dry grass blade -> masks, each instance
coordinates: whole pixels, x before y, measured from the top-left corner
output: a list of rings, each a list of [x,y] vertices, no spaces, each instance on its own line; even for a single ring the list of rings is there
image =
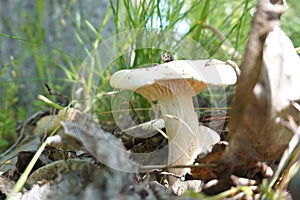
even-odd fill
[[[284,170],[289,170],[296,161],[300,153],[300,125],[296,130],[293,128],[295,125],[295,123],[292,118],[290,118],[289,125],[290,126],[286,126],[294,133],[294,135],[290,141],[288,147],[282,156],[281,160],[277,169],[269,185],[271,187],[273,187],[278,179],[282,174]],[[284,180],[284,184],[279,184],[281,185],[280,188],[285,190],[289,181],[289,180],[285,181]]]

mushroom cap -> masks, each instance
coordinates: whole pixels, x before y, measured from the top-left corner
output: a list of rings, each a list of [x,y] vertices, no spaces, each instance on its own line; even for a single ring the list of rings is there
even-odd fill
[[[178,60],[146,68],[140,68],[129,70],[128,69],[119,71],[113,74],[110,80],[110,83],[112,87],[124,90],[133,90],[141,94],[151,101],[159,99],[162,94],[175,93],[174,90],[186,92],[192,90],[193,95],[197,94],[209,85],[231,85],[236,83],[237,79],[237,75],[235,69],[231,64],[215,59],[208,59],[206,60]]]

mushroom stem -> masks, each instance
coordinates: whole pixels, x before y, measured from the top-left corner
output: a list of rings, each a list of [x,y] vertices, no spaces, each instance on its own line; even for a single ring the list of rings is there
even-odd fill
[[[168,137],[169,145],[168,164],[177,165],[187,165],[193,163],[193,156],[196,151],[200,148],[204,141],[203,133],[198,132],[198,120],[196,112],[194,110],[192,96],[195,96],[194,91],[183,89],[179,91],[172,92],[165,96],[159,99],[159,103],[162,108],[162,112],[164,117],[166,130]],[[172,169],[171,172],[178,175],[182,175],[182,169]]]

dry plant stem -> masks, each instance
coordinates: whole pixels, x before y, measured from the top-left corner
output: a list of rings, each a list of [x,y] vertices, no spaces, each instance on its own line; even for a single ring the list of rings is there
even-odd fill
[[[270,187],[273,187],[280,176],[280,175],[285,173],[284,170],[285,169],[287,170],[286,174],[289,171],[293,164],[295,164],[300,153],[300,142],[299,144],[300,136],[300,126],[294,128],[295,122],[291,117],[290,120],[288,124],[286,125],[291,131],[294,135],[292,139],[291,139],[288,147],[285,151],[278,166],[277,170],[274,175],[270,183]],[[283,190],[284,188],[285,190],[287,185],[289,181],[290,180],[285,180],[288,178],[283,178],[277,187],[278,187]],[[285,176],[286,175],[282,176],[285,177]]]
[[[228,160],[235,164],[238,162],[243,163],[247,162],[240,159],[242,158],[247,160],[253,158],[262,161],[270,161],[278,158],[284,150],[285,146],[280,144],[284,142],[279,141],[278,136],[281,130],[275,119],[270,116],[271,108],[270,92],[274,92],[269,89],[269,81],[262,76],[263,56],[263,50],[266,38],[275,26],[279,25],[280,21],[280,16],[285,6],[278,1],[276,2],[268,0],[259,0],[257,7],[257,11],[253,20],[250,34],[241,68],[241,72],[232,104],[232,109],[230,113],[231,118],[229,122],[230,137],[230,150],[223,160]],[[254,93],[254,87],[258,85],[262,88],[262,93]]]
[[[253,20],[250,34],[241,68],[241,74],[239,78],[230,114],[229,129],[230,133],[229,146],[223,153],[216,157],[212,154],[205,158],[212,163],[217,163],[218,167],[215,170],[217,178],[221,180],[218,185],[208,188],[207,192],[211,194],[226,190],[232,183],[230,176],[232,174],[243,177],[252,178],[269,177],[270,175],[264,167],[259,167],[258,162],[270,163],[281,157],[282,154],[287,146],[291,135],[289,131],[278,122],[278,118],[282,118],[286,117],[286,112],[278,113],[274,116],[272,112],[276,105],[272,104],[272,94],[278,94],[278,99],[282,95],[275,89],[271,90],[271,86],[277,81],[276,77],[269,76],[271,72],[285,70],[283,65],[277,65],[275,69],[273,64],[267,66],[263,54],[265,49],[266,39],[270,32],[274,32],[274,27],[278,26],[280,21],[280,16],[285,4],[268,0],[258,0],[257,11]],[[281,73],[276,73],[279,77],[285,75]],[[285,57],[278,57],[282,59]]]
[[[235,95],[232,103],[231,118],[229,125],[231,131],[233,134],[241,123],[241,118],[249,102],[252,97],[252,92],[256,83],[258,82],[260,76],[262,64],[262,55],[263,47],[265,40],[267,36],[273,29],[275,25],[279,25],[280,21],[279,21],[284,5],[280,5],[270,2],[280,2],[281,0],[262,0],[258,1],[257,10],[252,23],[252,27],[250,33],[243,61],[241,65],[241,74],[237,86]]]

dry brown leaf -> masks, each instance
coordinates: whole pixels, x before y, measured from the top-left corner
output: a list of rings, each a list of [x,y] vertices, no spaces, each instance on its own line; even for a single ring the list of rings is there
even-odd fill
[[[91,115],[77,111],[74,118],[74,122],[63,122],[62,125],[66,134],[73,135],[77,135],[77,136],[88,151],[99,161],[111,168],[126,172],[138,173],[138,165],[129,159],[129,154],[119,139],[118,139],[112,134],[103,130],[98,123],[97,123],[92,119]]]

